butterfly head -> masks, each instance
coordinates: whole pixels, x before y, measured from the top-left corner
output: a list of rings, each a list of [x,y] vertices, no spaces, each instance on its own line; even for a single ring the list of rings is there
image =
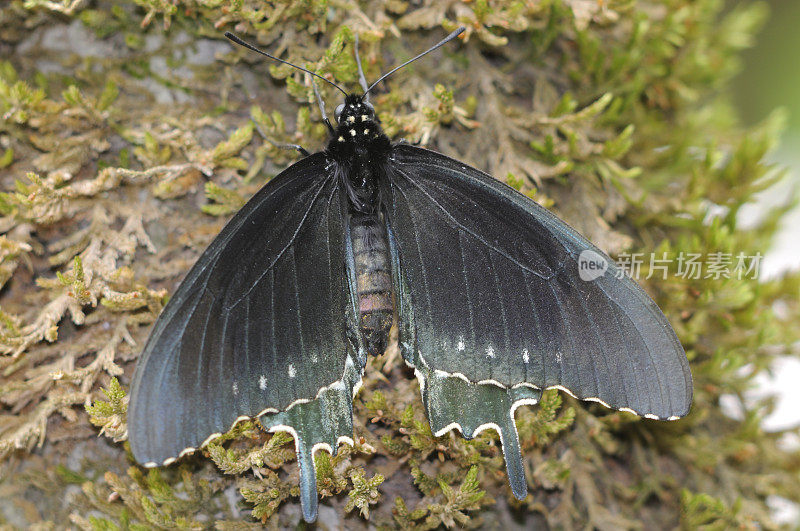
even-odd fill
[[[374,107],[360,95],[351,94],[346,96],[345,101],[336,107],[334,112],[334,116],[339,126],[357,127],[363,122],[375,122],[375,114]]]

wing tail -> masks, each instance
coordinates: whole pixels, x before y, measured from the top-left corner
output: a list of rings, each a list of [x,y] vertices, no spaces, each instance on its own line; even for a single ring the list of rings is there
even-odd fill
[[[433,371],[423,363],[415,371],[420,383],[424,405],[434,436],[441,436],[453,429],[458,429],[466,439],[471,439],[485,429],[491,428],[497,431],[500,437],[509,479],[513,494],[521,501],[527,494],[527,484],[518,435],[514,419],[514,411],[522,404],[537,404],[541,397],[541,391],[525,386],[508,389],[489,383],[472,383],[461,374],[448,374],[441,371]]]
[[[300,494],[304,520],[310,523],[316,520],[318,504],[314,455],[317,450],[325,449],[332,454],[337,453],[340,441],[353,445],[353,414],[352,399],[360,386],[363,368],[358,368],[349,355],[345,365],[345,371],[341,379],[322,389],[313,400],[296,403],[283,412],[263,414],[259,419],[263,427],[271,432],[280,431],[287,431],[294,437],[300,472]]]

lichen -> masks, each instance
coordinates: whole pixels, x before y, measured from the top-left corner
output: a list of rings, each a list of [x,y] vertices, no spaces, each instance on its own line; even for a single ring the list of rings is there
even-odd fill
[[[679,256],[753,256],[767,250],[781,218],[793,201],[777,207],[754,229],[736,223],[741,207],[781,176],[767,161],[785,120],[779,111],[754,128],[742,128],[723,91],[766,14],[761,3],[744,2],[726,11],[721,0],[376,1],[306,0],[267,3],[250,0],[122,0],[111,3],[80,0],[13,0],[0,6],[0,36],[5,58],[0,64],[0,331],[0,524],[90,528],[215,527],[221,529],[294,525],[299,520],[297,466],[289,436],[266,434],[249,421],[172,468],[143,472],[125,449],[125,399],[133,366],[154,320],[182,276],[242,202],[299,155],[282,144],[319,149],[327,138],[309,76],[227,44],[221,33],[233,30],[282,57],[353,89],[359,81],[353,51],[356,33],[367,80],[376,77],[460,25],[468,27],[462,39],[390,78],[372,94],[376,111],[389,135],[430,146],[491,173],[554,211],[605,250],[621,259],[652,252],[671,261],[667,270],[645,261],[639,279],[669,317],[689,356],[696,387],[691,415],[675,423],[656,423],[548,391],[539,406],[515,412],[531,493],[522,503],[511,497],[498,440],[490,430],[468,442],[453,432],[435,438],[426,422],[417,384],[399,361],[396,346],[368,365],[363,388],[355,400],[356,446],[316,455],[321,504],[351,527],[475,527],[513,515],[527,524],[560,528],[775,528],[766,498],[773,495],[800,501],[799,454],[759,427],[772,403],[744,404],[743,420],[728,419],[719,409],[720,395],[742,396],[762,370],[798,340],[800,274],[761,281],[749,275],[681,275]],[[334,88],[317,84],[330,108],[342,97]]]

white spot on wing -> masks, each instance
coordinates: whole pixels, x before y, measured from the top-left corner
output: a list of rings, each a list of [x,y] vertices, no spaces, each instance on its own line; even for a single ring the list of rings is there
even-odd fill
[[[288,368],[288,374],[290,378],[294,378],[296,375],[296,370],[293,364],[290,364]]]
[[[261,375],[259,378],[259,387],[261,390],[265,390],[267,386],[267,380],[265,375]]]
[[[522,358],[524,363],[529,363],[530,359],[529,353],[528,349],[524,349],[522,352]]]

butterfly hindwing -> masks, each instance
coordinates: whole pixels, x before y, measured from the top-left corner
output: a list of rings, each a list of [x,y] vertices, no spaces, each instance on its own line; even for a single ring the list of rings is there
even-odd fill
[[[665,419],[686,415],[691,401],[691,377],[683,350],[663,313],[638,285],[619,271],[602,252],[544,208],[484,173],[438,153],[400,143],[390,158],[389,182],[384,190],[386,215],[395,261],[401,349],[406,360],[417,368],[419,376],[428,382],[435,375],[496,387],[497,400],[507,400],[502,391],[531,386],[538,390],[559,387],[580,398],[598,401],[617,409],[629,409],[641,415]],[[581,252],[590,252],[607,261],[607,271],[593,280],[582,281],[577,268]],[[425,399],[430,419],[433,401],[447,401],[445,394]],[[459,416],[455,402],[450,415]],[[502,428],[505,417],[494,421]],[[534,396],[522,398],[532,403]]]
[[[265,428],[293,430],[298,448],[303,450],[307,462],[314,445],[334,446],[340,437],[352,437],[352,392],[364,369],[346,336],[356,325],[349,309],[353,305],[346,268],[344,199],[323,154],[315,154],[294,164],[271,181],[238,212],[198,260],[161,314],[145,347],[133,381],[128,419],[131,448],[139,463],[161,464],[190,449],[200,447],[210,436],[227,431],[238,418],[261,416]],[[321,408],[327,409],[326,418],[336,417],[342,420],[319,426],[309,419],[318,417]],[[313,463],[302,472],[313,475]]]

